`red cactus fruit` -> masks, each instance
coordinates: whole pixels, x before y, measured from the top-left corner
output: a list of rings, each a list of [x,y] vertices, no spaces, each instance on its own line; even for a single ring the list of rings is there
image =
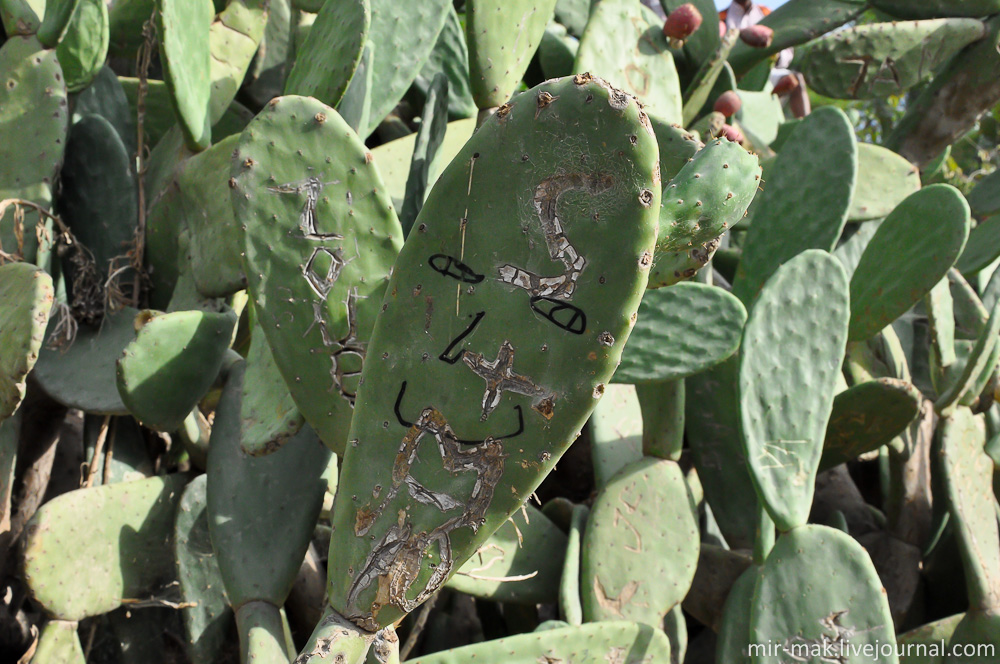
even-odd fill
[[[672,48],[679,48],[684,45],[684,40],[694,33],[702,24],[702,16],[696,7],[689,2],[678,7],[668,15],[663,28],[664,35],[668,38],[669,43]]]
[[[786,95],[799,86],[799,82],[797,76],[793,74],[787,74],[778,80],[772,91],[772,95],[776,95],[782,97]]]
[[[722,113],[726,118],[730,117],[739,111],[741,107],[741,101],[739,96],[735,91],[729,90],[721,94],[717,99],[713,107],[714,111]]]
[[[740,130],[737,128],[728,124],[723,124],[722,128],[719,134],[720,137],[723,137],[732,142],[741,143],[744,141],[744,137]]]
[[[749,27],[743,28],[740,33],[740,39],[748,45],[754,48],[766,48],[771,45],[773,38],[773,30],[763,25],[755,25]]]

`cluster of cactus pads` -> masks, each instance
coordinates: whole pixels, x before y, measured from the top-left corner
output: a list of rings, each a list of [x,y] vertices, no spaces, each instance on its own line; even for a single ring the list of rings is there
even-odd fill
[[[986,172],[968,192],[940,182],[942,155],[1000,101],[1000,0],[789,0],[751,30],[721,30],[712,1],[661,0],[661,12],[633,0],[0,0],[0,661],[46,664],[446,662],[654,663],[893,662],[908,664],[1000,661],[1000,253],[1000,174]],[[787,118],[781,95],[799,79],[768,80],[777,52],[790,47],[810,88],[835,101],[903,97],[905,113],[880,145],[858,142],[852,120],[833,102],[800,119]]]

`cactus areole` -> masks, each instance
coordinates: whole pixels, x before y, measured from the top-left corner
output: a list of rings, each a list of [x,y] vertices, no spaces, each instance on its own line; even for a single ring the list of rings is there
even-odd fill
[[[510,100],[483,125],[444,172],[418,216],[394,268],[368,350],[334,509],[328,589],[332,609],[371,632],[399,620],[439,589],[451,574],[524,502],[579,433],[617,366],[646,285],[656,237],[660,194],[658,153],[652,128],[634,98],[587,74],[549,81]]]

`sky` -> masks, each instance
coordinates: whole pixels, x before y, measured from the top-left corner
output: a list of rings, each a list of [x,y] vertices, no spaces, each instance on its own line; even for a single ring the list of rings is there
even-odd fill
[[[761,0],[760,4],[762,4],[772,9],[775,9],[784,4],[788,0]],[[731,5],[731,0],[715,0],[716,8],[723,9]]]

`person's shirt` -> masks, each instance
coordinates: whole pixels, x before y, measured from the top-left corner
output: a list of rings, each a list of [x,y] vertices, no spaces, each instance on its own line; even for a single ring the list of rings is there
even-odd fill
[[[757,24],[770,14],[771,10],[766,6],[751,2],[748,10],[736,2],[731,2],[729,8],[720,12],[720,20],[724,22],[727,29],[736,28],[740,30]],[[787,69],[793,58],[794,53],[792,47],[780,51],[775,68],[780,69]]]

